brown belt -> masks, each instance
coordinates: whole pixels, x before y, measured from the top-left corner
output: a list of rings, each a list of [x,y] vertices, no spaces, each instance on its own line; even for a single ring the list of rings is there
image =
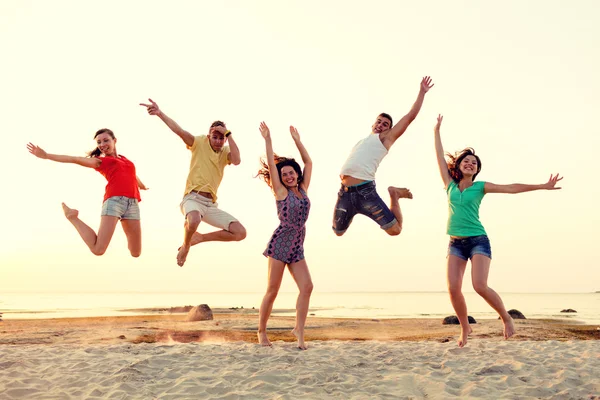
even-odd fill
[[[191,190],[191,192],[198,194],[204,197],[212,199],[212,194],[208,192],[204,192],[195,190]]]

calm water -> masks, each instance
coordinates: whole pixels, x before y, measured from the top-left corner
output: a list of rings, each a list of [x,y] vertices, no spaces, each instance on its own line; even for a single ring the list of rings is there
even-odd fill
[[[121,293],[8,293],[0,294],[0,312],[4,313],[3,319],[61,318],[71,317],[134,315],[143,313],[123,310],[128,309],[208,304],[211,308],[228,308],[232,307],[259,308],[263,293]],[[312,296],[310,312],[322,317],[357,318],[440,318],[453,314],[447,293],[439,292],[316,293]],[[503,293],[502,297],[507,309],[518,309],[528,318],[561,318],[591,324],[600,324],[600,293],[548,294]],[[498,318],[495,313],[476,293],[465,293],[470,315],[478,319]],[[284,310],[277,315],[294,315],[296,293],[280,293],[275,304],[275,309]],[[577,314],[561,314],[560,310],[570,308],[577,310]]]

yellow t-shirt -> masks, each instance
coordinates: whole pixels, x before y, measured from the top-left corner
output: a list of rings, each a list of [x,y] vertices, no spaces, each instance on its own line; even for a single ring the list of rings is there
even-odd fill
[[[196,136],[192,146],[187,148],[192,152],[189,175],[188,176],[184,196],[194,190],[212,193],[213,202],[216,202],[217,196],[217,191],[223,177],[225,166],[229,164],[228,157],[230,150],[229,146],[224,146],[220,152],[215,152],[210,145],[209,139],[206,135]]]

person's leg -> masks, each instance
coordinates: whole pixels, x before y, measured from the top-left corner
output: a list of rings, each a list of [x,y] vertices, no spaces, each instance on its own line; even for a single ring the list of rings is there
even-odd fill
[[[272,344],[268,339],[266,330],[267,326],[267,322],[272,311],[273,305],[281,285],[283,275],[285,268],[285,263],[281,261],[268,257],[268,285],[259,310],[258,340],[260,345],[265,346],[269,346]]]
[[[467,307],[465,299],[462,293],[462,283],[464,274],[466,269],[467,261],[455,255],[450,254],[447,258],[447,285],[452,305],[459,320],[461,328],[461,333],[457,346],[462,347],[466,345],[468,336],[471,332],[468,320]]]
[[[128,244],[128,248],[130,252],[132,257],[140,257],[142,248],[141,231],[141,224],[140,220],[130,219],[121,220],[122,227],[127,238]]]
[[[399,203],[399,199],[402,198],[412,199],[413,198],[412,194],[409,189],[403,188],[393,187],[391,186],[387,188],[390,195],[390,209],[396,219],[397,223],[393,225],[385,230],[389,235],[394,236],[401,234],[403,223],[403,218],[400,207]]]
[[[78,218],[78,210],[69,208],[65,203],[62,203],[63,210],[66,217],[76,229],[83,240],[93,254],[98,256],[104,254],[110,242],[115,230],[119,218],[114,216],[105,215],[101,216],[101,220],[98,234],[91,228]]]
[[[334,232],[337,236],[342,236],[347,230],[356,214],[356,209],[352,203],[351,193],[346,192],[343,184],[338,193],[338,197],[334,209],[332,228]]]
[[[186,216],[186,220],[184,224],[184,238],[182,246],[179,249],[177,256],[177,263],[180,267],[184,265],[185,262],[190,249],[192,236],[197,230],[202,218],[199,211],[194,210],[189,212]]]
[[[195,245],[203,242],[216,241],[228,242],[229,241],[239,241],[243,240],[246,236],[246,231],[243,225],[239,221],[235,221],[230,223],[228,228],[226,231],[225,229],[204,234],[200,234],[199,232],[195,232],[193,236],[191,241],[191,245]]]
[[[128,207],[124,214],[122,215],[121,220],[122,227],[127,238],[128,246],[131,256],[138,257],[141,255],[142,246],[141,231],[140,212],[138,202],[136,199],[129,198],[131,199],[127,199]]]
[[[305,259],[289,265],[290,272],[298,287],[299,291],[296,306],[296,321],[295,328],[291,331],[298,338],[298,348],[304,350],[308,349],[304,341],[304,329],[309,308],[310,298],[313,289],[313,285],[308,267]]]
[[[499,315],[503,322],[504,328],[504,338],[508,339],[515,333],[515,329],[513,321],[511,317],[507,312],[505,307],[499,295],[487,285],[491,260],[490,258],[482,254],[475,254],[472,258],[472,281],[474,289]]]
[[[388,207],[376,191],[376,187],[374,182],[369,183],[359,186],[356,193],[356,204],[357,212],[368,217],[377,223],[384,231],[390,235],[395,236],[400,234],[402,227],[402,216],[398,199],[402,196],[408,198],[413,196],[407,189],[391,188],[394,190],[389,190],[392,199],[392,203],[395,213]]]

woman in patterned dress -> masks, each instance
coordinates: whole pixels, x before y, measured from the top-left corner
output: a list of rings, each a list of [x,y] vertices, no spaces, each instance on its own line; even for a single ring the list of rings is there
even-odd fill
[[[305,225],[310,209],[310,203],[307,194],[312,172],[312,161],[307,151],[301,141],[297,129],[290,125],[290,133],[300,153],[304,166],[304,172],[294,159],[276,156],[273,151],[269,128],[263,121],[260,125],[260,132],[265,140],[266,148],[266,160],[261,160],[262,167],[258,173],[274,192],[280,224],[273,234],[263,254],[268,258],[268,286],[259,311],[258,341],[263,346],[272,346],[266,334],[266,326],[282,281],[284,271],[287,266],[299,289],[299,294],[296,305],[296,323],[292,333],[296,336],[299,349],[306,350],[304,339],[304,329],[308,311],[310,298],[313,288],[311,277],[304,255],[303,245],[305,236]]]

